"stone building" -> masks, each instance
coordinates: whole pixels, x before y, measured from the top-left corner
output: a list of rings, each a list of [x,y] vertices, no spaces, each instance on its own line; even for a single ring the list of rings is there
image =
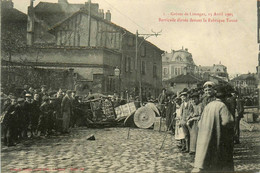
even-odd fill
[[[238,92],[243,95],[248,96],[252,94],[254,95],[257,88],[258,83],[257,76],[258,75],[254,74],[249,73],[247,74],[243,74],[238,76],[234,78],[230,81],[231,83]]]
[[[203,78],[207,78],[207,76],[214,76],[219,78],[227,82],[229,81],[229,79],[227,71],[227,67],[221,64],[221,62],[218,64],[213,64],[213,66],[202,66],[200,64],[197,68],[196,73],[197,74],[201,77]]]
[[[41,2],[34,7],[33,0],[28,8],[27,42],[28,48],[20,54],[16,53],[17,60],[22,59],[28,64],[32,66],[46,69],[69,70],[73,73],[73,89],[77,90],[78,94],[86,94],[90,89],[94,92],[100,92],[105,94],[120,93],[128,92],[137,95],[141,85],[144,95],[149,95],[157,97],[161,88],[161,70],[162,66],[161,55],[164,52],[151,43],[139,37],[138,42],[140,47],[136,58],[135,42],[136,36],[122,27],[111,22],[111,15],[110,11],[105,12],[99,8],[98,4],[91,3],[79,4],[71,4],[64,0],[59,0],[59,3],[49,3]],[[115,75],[115,69],[120,69],[120,76]]]
[[[194,74],[196,67],[192,57],[192,54],[188,52],[188,49],[185,49],[184,51],[183,47],[181,50],[177,50],[177,51],[172,50],[170,53],[166,52],[162,55],[163,72],[163,81],[166,80],[170,79],[182,74],[186,74],[189,73]]]

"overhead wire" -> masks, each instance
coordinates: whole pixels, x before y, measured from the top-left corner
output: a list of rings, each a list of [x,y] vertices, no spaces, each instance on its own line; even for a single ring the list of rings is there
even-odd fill
[[[128,19],[142,29],[147,32],[149,33],[151,32],[147,30],[143,27],[137,23],[132,19],[126,15],[124,14],[119,10],[111,4],[105,0],[102,0],[105,2],[111,7],[117,11],[119,13]]]

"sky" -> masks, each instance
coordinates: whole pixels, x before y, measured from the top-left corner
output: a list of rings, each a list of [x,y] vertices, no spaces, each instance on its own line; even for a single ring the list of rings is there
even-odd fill
[[[241,74],[250,72],[255,74],[258,60],[257,27],[257,11],[256,0],[196,0],[141,0],[93,0],[90,2],[99,4],[99,8],[105,11],[110,10],[112,17],[112,22],[125,28],[130,32],[135,33],[137,29],[139,34],[148,34],[161,31],[160,35],[156,37],[149,37],[147,40],[151,42],[161,49],[168,52],[185,48],[190,52],[196,65],[210,66],[221,63],[226,66],[229,74]],[[13,0],[15,8],[27,14],[27,7],[30,3],[30,0]],[[51,2],[56,2],[59,0],[35,0],[33,5],[37,5],[40,1]],[[69,3],[84,3],[88,0],[68,0]],[[175,18],[177,22],[166,22],[158,19],[173,19]],[[205,19],[207,22],[190,22],[191,17],[197,21]],[[178,22],[178,19],[188,19],[189,22]],[[227,22],[226,17],[235,22]],[[234,16],[224,16],[231,13]],[[204,13],[204,16],[197,16]],[[214,16],[215,12],[219,15]],[[215,23],[211,21],[215,19]],[[184,13],[188,14],[186,17]],[[208,21],[209,17],[211,22]],[[225,22],[219,22],[223,20]]]

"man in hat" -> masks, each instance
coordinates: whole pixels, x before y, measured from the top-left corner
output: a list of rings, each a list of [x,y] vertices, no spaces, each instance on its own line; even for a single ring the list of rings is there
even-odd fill
[[[63,131],[64,133],[68,133],[69,131],[70,120],[72,111],[71,94],[71,90],[67,90],[66,95],[63,97],[61,105],[61,111],[63,118]]]
[[[165,112],[165,105],[167,101],[166,93],[166,89],[164,88],[163,87],[162,92],[159,96],[158,99],[159,104],[159,108],[161,112],[161,116],[164,117],[166,117]]]
[[[216,100],[215,99],[215,91],[214,89],[215,83],[210,81],[206,81],[208,82],[205,82],[203,86],[204,96],[202,100],[202,110],[204,109],[206,105],[212,101]]]
[[[235,118],[234,135],[234,142],[235,144],[239,144],[240,142],[240,121],[242,117],[243,119],[244,109],[244,100],[242,99],[237,91],[236,91],[233,93],[233,97],[236,98],[236,111]]]
[[[43,102],[40,107],[40,115],[39,119],[38,128],[37,130],[40,135],[47,135],[45,136],[49,135],[47,133],[48,125],[49,127],[48,120],[50,110],[49,105],[49,97],[47,96],[43,96],[42,101],[43,99]]]
[[[18,98],[17,101],[17,108],[19,111],[17,114],[17,116],[15,132],[16,134],[15,136],[18,140],[18,136],[20,141],[23,137],[24,123],[25,116],[23,115],[25,115],[24,110],[24,99],[22,98]]]
[[[39,94],[37,93],[35,93],[33,99],[32,103],[31,104],[32,111],[31,120],[31,133],[32,135],[36,135],[37,133],[37,128],[39,120],[40,112],[40,107],[41,105],[39,99]]]
[[[57,103],[56,105],[57,98],[55,97],[50,97],[49,100],[50,100],[49,103],[49,114],[47,118],[48,118],[47,121],[49,125],[48,126],[47,131],[48,135],[54,134],[53,133],[52,129],[53,130],[55,130],[56,114],[58,110],[57,109]]]
[[[47,90],[47,86],[46,85],[42,85],[41,88],[41,92],[39,94],[39,99],[42,104],[42,100],[43,102],[42,98],[45,96],[49,96]]]
[[[196,146],[198,131],[198,122],[202,113],[202,109],[201,104],[199,98],[200,97],[199,93],[195,92],[191,95],[191,97],[193,108],[193,114],[188,118],[187,125],[189,129],[190,135],[190,151],[189,151],[191,155],[194,155],[196,150]]]
[[[23,107],[23,125],[22,134],[23,138],[27,138],[28,137],[27,135],[29,134],[27,134],[29,126],[31,122],[32,111],[31,102],[31,94],[27,93],[26,95],[25,93],[25,99]]]
[[[201,171],[210,172],[212,171],[217,172],[234,172],[233,155],[233,126],[234,120],[232,116],[224,102],[228,94],[223,86],[217,86],[216,89],[216,100],[212,101],[205,107],[200,119],[196,150],[194,168],[192,172],[203,172]]]
[[[167,96],[166,111],[166,125],[168,130],[173,132],[171,133],[174,133],[174,120],[176,116],[175,114],[176,110],[176,105],[174,101],[174,97],[175,99],[174,95],[169,95]]]
[[[5,112],[3,113],[5,114],[4,117],[2,124],[3,136],[4,141],[4,145],[9,146],[14,146],[15,137],[16,133],[15,134],[16,126],[16,120],[18,111],[16,106],[17,102],[16,98],[12,97],[14,98],[11,98],[11,104],[7,107]]]
[[[187,124],[187,121],[191,114],[192,116],[193,112],[193,107],[191,103],[188,99],[188,97],[187,92],[183,92],[180,94],[181,100],[182,98],[182,103],[180,109],[180,114],[181,118],[180,123],[183,129],[185,135],[185,139],[186,140],[182,141],[182,149],[180,149],[184,152],[189,152],[189,140],[190,136],[189,131]]]

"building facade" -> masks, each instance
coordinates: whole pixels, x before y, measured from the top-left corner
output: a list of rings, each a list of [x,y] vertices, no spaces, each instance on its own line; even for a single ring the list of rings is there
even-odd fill
[[[189,73],[194,74],[196,67],[192,57],[192,54],[188,52],[188,49],[185,49],[184,51],[183,47],[181,50],[177,50],[177,51],[172,50],[170,53],[166,52],[162,55],[163,72],[162,73],[163,77],[163,81],[166,80],[170,79],[182,74],[186,74]]]
[[[213,66],[203,66],[199,65],[197,68],[196,73],[197,74],[201,77],[203,78],[207,78],[207,76],[214,76],[219,78],[227,82],[229,81],[229,75],[228,77],[227,67],[221,64],[221,62],[218,64],[213,64]]]
[[[245,96],[250,96],[252,94],[254,95],[256,91],[258,83],[257,76],[258,75],[249,73],[247,74],[243,74],[238,76],[234,78],[230,81],[231,83],[237,91],[241,94]]]
[[[27,41],[27,49],[16,54],[14,60],[21,60],[32,66],[47,69],[60,69],[73,71],[73,85],[79,94],[84,94],[88,93],[90,89],[94,92],[100,92],[105,94],[122,93],[130,93],[137,96],[141,86],[143,95],[149,95],[157,97],[162,86],[161,82],[162,78],[162,67],[161,54],[164,52],[151,43],[138,36],[138,52],[136,57],[136,35],[117,25],[111,22],[111,14],[109,10],[104,14],[103,10],[99,9],[98,4],[89,3],[81,4],[71,4],[64,0],[59,0],[59,3],[49,3],[41,2],[34,7],[32,1],[28,10]],[[119,75],[115,75],[115,69],[121,70]]]

